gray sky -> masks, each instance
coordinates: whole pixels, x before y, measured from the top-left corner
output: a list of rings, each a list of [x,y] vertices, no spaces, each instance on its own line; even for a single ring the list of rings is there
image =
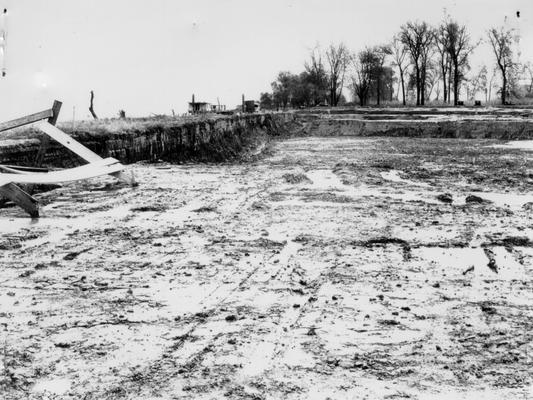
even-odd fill
[[[53,99],[63,100],[62,120],[72,119],[74,106],[77,119],[88,119],[89,90],[95,91],[95,110],[100,117],[115,117],[120,109],[126,110],[128,116],[144,116],[155,113],[185,112],[192,93],[196,93],[196,99],[216,103],[217,97],[230,108],[240,103],[241,94],[257,99],[261,91],[270,91],[270,84],[280,70],[300,72],[311,48],[316,45],[342,41],[352,50],[388,41],[404,22],[417,19],[436,24],[442,19],[444,9],[460,22],[466,23],[473,38],[482,38],[489,27],[507,22],[521,31],[522,59],[533,60],[533,0],[377,0],[367,1],[343,0],[203,0],[190,1],[168,0],[0,0],[0,7],[8,9],[7,26],[6,77],[0,79],[0,121],[50,107]],[[474,67],[483,62],[492,65],[493,58],[486,43],[476,50],[472,63]],[[516,10],[521,11],[521,19],[516,18]]]

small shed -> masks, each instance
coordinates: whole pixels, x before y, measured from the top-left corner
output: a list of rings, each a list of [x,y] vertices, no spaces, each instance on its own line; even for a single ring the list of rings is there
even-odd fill
[[[189,102],[189,113],[194,114],[211,112],[212,108],[211,104],[206,102]]]
[[[247,100],[245,101],[244,102],[244,112],[249,113],[259,112],[260,110],[260,104],[258,101],[252,100]]]

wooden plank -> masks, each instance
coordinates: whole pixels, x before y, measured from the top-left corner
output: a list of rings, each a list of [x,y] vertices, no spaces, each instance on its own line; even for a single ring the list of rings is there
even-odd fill
[[[7,168],[21,172],[40,172],[45,173],[50,171],[49,168],[37,167],[22,166],[8,165],[4,165],[0,164],[0,168]]]
[[[68,182],[87,179],[103,175],[111,174],[115,174],[126,168],[115,159],[111,158],[106,158],[97,162],[74,168],[63,170],[44,173],[18,174],[0,174],[0,185],[5,185],[10,183],[25,184],[52,184],[64,182]]]
[[[47,122],[40,123],[38,126],[42,131],[61,144],[66,147],[73,152],[86,161],[90,163],[102,160],[102,157],[101,157],[80,143],[75,140],[71,137],[54,126]]]
[[[71,137],[55,127],[62,103],[56,100],[52,109],[33,114],[0,124],[0,132],[37,122],[41,122],[38,126],[46,135],[39,150],[36,161],[40,167],[48,147],[50,137],[89,163],[83,166],[66,170],[47,172],[34,172],[22,167],[4,166],[0,165],[0,169],[9,173],[0,174],[0,195],[14,202],[36,219],[39,215],[37,202],[34,198],[19,187],[14,183],[33,184],[52,184],[87,179],[98,176],[109,174],[132,185],[136,185],[133,174],[129,175],[123,172],[125,167],[115,159],[111,158],[104,159]]]
[[[15,168],[11,168],[10,166],[2,165],[0,165],[0,170],[8,173],[15,174],[26,174],[30,173],[30,172],[22,170],[19,170]]]
[[[55,126],[57,121],[60,110],[61,110],[62,102],[56,100],[55,99],[52,108],[52,115],[49,119],[48,117],[48,123]]]
[[[19,187],[12,183],[6,185],[0,186],[0,195],[5,197],[12,201],[16,204],[22,208],[33,218],[38,218],[39,216],[37,201],[31,196]]]
[[[42,120],[51,118],[54,114],[52,108],[47,110],[43,111],[23,117],[2,123],[0,123],[0,132],[5,131],[26,125],[41,121]]]

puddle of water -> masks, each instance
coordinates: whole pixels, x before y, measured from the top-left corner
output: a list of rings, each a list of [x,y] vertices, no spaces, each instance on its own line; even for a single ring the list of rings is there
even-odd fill
[[[29,240],[24,243],[24,248],[41,245],[46,242],[54,243],[58,243],[68,234],[76,230],[84,230],[103,223],[107,225],[118,219],[125,217],[130,211],[128,206],[120,206],[109,210],[98,212],[89,213],[83,216],[73,218],[55,217],[48,217],[44,216],[37,219],[31,219],[26,217],[16,218],[0,218],[0,235],[14,233],[23,229],[30,230],[37,228],[45,229],[49,234],[35,239]]]
[[[408,242],[418,242],[418,243],[454,241],[460,234],[460,230],[456,228],[445,230],[438,226],[433,226],[419,227],[416,229],[407,229],[403,226],[394,226],[391,230],[391,237],[399,237]]]
[[[338,176],[334,174],[331,170],[322,170],[315,170],[309,171],[305,174],[312,180],[312,185],[310,185],[313,189],[322,190],[338,190],[345,191],[348,187],[342,183]]]
[[[290,241],[288,241],[286,245],[277,256],[276,259],[282,264],[287,264],[289,261],[291,257],[295,256],[298,251],[302,246],[302,244],[296,242]]]
[[[491,202],[500,207],[521,208],[525,204],[533,201],[533,194],[521,194],[507,193],[485,192],[472,192],[472,194],[480,197]],[[452,204],[463,205],[466,203],[466,196],[457,196]]]
[[[403,183],[410,185],[417,186],[427,187],[430,186],[426,183],[422,182],[416,182],[409,180],[401,178],[399,174],[403,171],[393,170],[392,170],[385,172],[381,172],[381,175],[383,179],[394,182]]]
[[[343,184],[339,177],[330,170],[311,170],[313,171],[308,171],[306,175],[311,179],[313,183],[306,186],[311,189],[325,191],[336,191],[341,192],[340,194],[351,197],[358,198],[366,196],[387,197],[404,201],[423,201],[433,203],[438,203],[438,199],[423,198],[422,193],[405,191],[400,192],[392,191],[385,191],[382,189],[371,188],[363,185],[357,187],[353,187]],[[293,199],[286,202],[278,202],[278,204],[290,204],[294,203]],[[296,199],[296,203],[301,204],[302,202]],[[331,203],[325,202],[323,203],[331,205]]]
[[[403,201],[421,201],[432,204],[442,204],[436,197],[434,192],[426,191],[422,192],[408,191],[387,191],[388,188],[382,189],[372,188],[364,186],[352,187],[343,184],[339,178],[331,170],[316,170],[307,172],[307,176],[313,181],[313,185],[308,185],[311,189],[322,190],[334,190],[342,192],[343,195],[354,197],[372,196],[377,197],[387,197]],[[475,195],[490,201],[495,205],[501,207],[508,207],[518,209],[528,202],[533,202],[533,194],[500,193],[492,192],[472,192],[471,194]],[[429,187],[426,183],[420,183],[404,179],[399,176],[400,171],[393,170],[381,174],[384,179],[395,182],[399,182],[421,187]],[[466,196],[461,194],[453,193],[454,198],[453,205],[466,205]],[[278,204],[296,205],[300,205],[304,202],[297,200],[290,200],[287,202],[278,202]]]
[[[160,358],[167,342],[162,336],[169,330],[159,324],[150,325],[146,324],[142,329],[133,329],[127,325],[99,326],[91,329],[83,328],[73,328],[54,337],[53,342],[63,341],[72,345],[73,349],[102,349],[107,353],[106,357],[98,358],[90,357],[86,358],[86,351],[79,353],[75,350],[73,355],[69,357],[63,357],[57,366],[56,372],[75,373],[76,382],[87,382],[95,376],[99,376],[106,380],[110,370],[115,369],[123,371],[133,366],[149,365]],[[60,395],[71,389],[66,387],[66,380],[60,379],[38,382],[33,390],[41,392],[46,391]]]
[[[513,141],[503,144],[496,144],[491,146],[491,147],[496,148],[519,149],[529,151],[533,151],[533,140],[519,140],[517,141]]]
[[[277,303],[283,302],[283,293],[250,291],[247,293],[243,293],[239,296],[243,303],[252,308],[258,313],[265,313]],[[259,277],[260,278],[253,281],[260,283],[268,283],[269,279],[265,278]]]
[[[285,351],[282,362],[289,366],[301,368],[312,368],[316,365],[316,361],[311,353],[307,352],[302,348],[300,344],[295,344]]]
[[[483,400],[499,400],[507,398],[524,399],[531,399],[531,395],[533,395],[533,386],[530,387],[518,388],[514,391],[510,392],[508,387],[501,388],[479,389],[471,388],[467,389],[444,385],[441,388],[440,394],[436,392],[432,393],[428,391],[422,392],[424,400],[447,400],[451,399],[458,400],[485,399]],[[417,395],[413,394],[414,399]],[[420,396],[420,392],[416,393]]]
[[[270,226],[269,225],[268,234],[268,239],[279,242],[287,241],[290,240],[291,235],[290,230],[290,225],[286,224],[280,224],[276,225],[274,224]]]
[[[67,379],[56,378],[58,379],[53,379],[49,380],[41,381],[35,384],[33,388],[33,392],[48,392],[57,395],[62,395],[69,391],[71,387],[72,382]]]
[[[274,341],[266,340],[261,342],[254,345],[254,349],[250,352],[248,352],[248,361],[245,365],[242,370],[242,376],[247,377],[257,376],[269,369],[271,362],[271,355],[275,352],[276,348],[276,344]]]
[[[498,273],[499,279],[508,280],[527,280],[527,274],[524,265],[520,264],[516,258],[503,247],[496,247],[492,249],[495,254],[495,260],[498,267]]]
[[[486,279],[508,281],[514,280],[527,279],[527,274],[524,266],[519,263],[516,258],[503,247],[494,247],[490,249],[494,252],[495,259],[498,269],[497,273],[489,269],[488,264],[489,260],[486,255],[483,249],[479,247],[473,248],[449,248],[427,247],[413,250],[413,255],[418,258],[422,259],[426,265],[435,265],[445,268],[448,276],[455,276],[460,278],[464,276],[464,272],[469,268],[474,267],[470,276],[475,280],[482,281]]]
[[[478,196],[493,203],[498,206],[503,207],[520,208],[525,204],[529,202],[533,202],[533,195],[529,194],[498,193],[494,192],[472,192],[471,194]],[[425,183],[419,183],[404,179],[399,176],[399,171],[394,170],[387,172],[382,172],[381,174],[384,179],[394,182],[400,182],[412,185],[428,187],[429,185]],[[466,196],[462,195],[454,194],[454,200],[452,204],[457,205],[462,205],[466,204]],[[531,141],[532,145],[533,147],[533,141]],[[463,184],[462,186],[467,186]]]
[[[40,219],[23,218],[9,217],[0,217],[0,234],[9,234],[17,232],[23,229],[31,229],[36,226],[39,226]]]
[[[209,294],[214,292],[219,285],[215,283],[209,284],[195,284],[191,283],[186,286],[182,285],[178,286],[174,283],[168,282],[154,283],[147,289],[137,289],[136,294],[164,305],[165,309],[154,309],[144,310],[142,314],[138,314],[134,317],[141,319],[155,319],[159,318],[163,315],[170,317],[183,315],[203,311],[204,307],[211,306],[213,302],[217,300],[216,298],[212,301],[208,301]]]
[[[308,185],[309,188],[319,190],[333,190],[341,192],[341,194],[349,197],[358,198],[367,196],[376,197],[385,197],[406,202],[413,201],[421,201],[432,204],[442,204],[432,192],[409,191],[405,190],[400,191],[392,190],[389,188],[373,188],[363,185],[357,187],[353,187],[343,184],[339,177],[330,170],[315,170],[307,172],[307,176],[313,181],[313,185]],[[395,173],[387,176],[396,179],[396,175],[402,182],[411,184],[415,186],[425,186],[425,183],[418,183],[407,180],[403,180],[397,175],[399,171]],[[296,200],[300,206],[303,202]],[[291,205],[292,200],[286,202]],[[278,204],[285,204],[285,202],[278,202]],[[325,203],[331,206],[332,203]]]

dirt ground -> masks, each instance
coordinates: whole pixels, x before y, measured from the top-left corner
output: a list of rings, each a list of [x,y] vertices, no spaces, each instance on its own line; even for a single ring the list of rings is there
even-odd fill
[[[0,209],[0,399],[403,399],[533,399],[533,153],[494,141],[347,137],[343,138],[297,138],[272,143],[264,157],[253,162],[216,165],[138,164],[131,166],[140,184],[136,189],[118,185],[110,177],[72,184],[38,196],[43,205],[40,220],[30,221],[19,208]]]

